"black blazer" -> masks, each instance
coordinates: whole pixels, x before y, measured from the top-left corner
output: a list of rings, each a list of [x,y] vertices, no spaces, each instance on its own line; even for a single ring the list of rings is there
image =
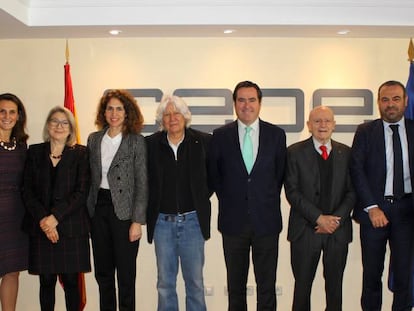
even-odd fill
[[[377,205],[382,208],[388,219],[391,219],[390,215],[388,210],[380,205],[384,198],[386,175],[386,167],[385,144],[383,120],[378,119],[373,121],[359,125],[355,134],[352,149],[351,165],[350,165],[352,181],[358,196],[358,203],[355,208],[353,217],[359,222],[365,224],[370,224],[368,213],[363,210],[370,205]],[[414,121],[405,119],[405,124],[408,143],[408,149],[411,183],[414,188]],[[413,208],[406,209],[398,208],[398,217],[394,213],[393,222],[403,221],[414,216]]]
[[[219,201],[218,230],[227,235],[240,235],[247,222],[251,221],[256,235],[279,234],[282,229],[282,220],[280,206],[280,193],[284,176],[286,153],[286,136],[284,131],[275,125],[259,120],[259,144],[257,157],[250,175],[246,170],[241,153],[238,132],[238,125],[236,121],[216,129],[213,133],[209,155],[209,173],[210,187],[215,191]]]
[[[317,218],[323,213],[317,206],[320,200],[320,175],[318,161],[312,137],[308,139],[294,144],[288,148],[286,173],[285,182],[285,194],[291,206],[289,219],[288,236],[288,241],[296,241],[305,231],[306,226],[315,227]],[[333,233],[334,239],[340,242],[347,243],[352,242],[352,228],[351,213],[356,201],[356,196],[352,186],[349,170],[350,148],[344,144],[331,140],[332,148],[330,155],[331,161],[333,161],[333,174],[331,200],[328,209],[332,212],[329,214],[341,217],[340,227]]]
[[[212,135],[188,128],[185,133],[185,138],[188,142],[190,163],[190,183],[192,200],[197,214],[202,234],[205,240],[210,238],[211,204],[209,199],[212,193],[208,190],[207,175],[207,157],[208,145]],[[164,167],[161,158],[161,153],[166,147],[170,148],[166,143],[166,132],[158,132],[146,137],[148,153],[149,201],[147,212],[147,237],[150,244],[153,239],[154,230],[159,213],[163,183],[163,173]]]
[[[50,142],[30,146],[28,152],[24,175],[24,188],[23,195],[26,211],[24,226],[30,235],[43,235],[39,225],[40,220],[45,217],[53,214],[59,222],[57,229],[60,236],[66,237],[83,236],[88,235],[89,231],[89,219],[86,205],[86,201],[90,178],[88,156],[85,146],[77,145],[70,147],[65,147],[60,161],[56,167],[56,182],[52,185],[51,176],[51,171],[52,165],[49,157],[50,151]]]

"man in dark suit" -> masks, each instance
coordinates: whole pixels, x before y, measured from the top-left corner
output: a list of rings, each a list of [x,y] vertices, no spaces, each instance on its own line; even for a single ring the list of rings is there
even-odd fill
[[[392,311],[411,310],[410,301],[411,286],[410,273],[413,237],[414,214],[413,209],[412,189],[414,172],[414,122],[403,117],[407,102],[407,97],[404,85],[396,81],[388,81],[379,86],[377,102],[381,118],[367,123],[361,124],[356,131],[352,148],[351,169],[351,175],[358,197],[358,202],[354,212],[354,217],[360,224],[360,235],[362,252],[363,282],[361,305],[363,310],[380,310],[382,301],[382,276],[387,243],[389,243],[392,259],[391,267],[394,273],[394,293]]]
[[[237,120],[214,131],[209,156],[209,174],[211,185],[215,191],[219,201],[218,229],[222,234],[224,254],[226,263],[229,306],[227,310],[236,311],[242,311],[247,310],[246,296],[246,288],[249,266],[250,249],[252,249],[252,255],[257,288],[257,310],[276,310],[276,300],[275,289],[279,234],[282,228],[282,222],[280,208],[280,193],[283,181],[286,151],[286,135],[282,129],[259,119],[259,114],[261,106],[262,92],[256,84],[249,81],[239,82],[234,91],[233,97]]]
[[[335,127],[334,115],[332,110],[325,106],[318,106],[310,112],[307,125],[312,137],[288,147],[285,186],[286,196],[291,206],[288,233],[288,239],[291,243],[291,265],[295,280],[294,296],[292,310],[297,311],[310,311],[310,298],[312,285],[320,257],[322,251],[326,296],[326,311],[342,311],[342,282],[348,251],[348,245],[352,240],[352,232],[351,211],[354,206],[356,198],[352,185],[348,167],[350,156],[350,147],[330,139]]]

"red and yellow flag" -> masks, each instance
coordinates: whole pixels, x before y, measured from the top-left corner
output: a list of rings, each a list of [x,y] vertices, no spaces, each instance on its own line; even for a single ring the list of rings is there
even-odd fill
[[[80,142],[80,138],[78,122],[77,118],[74,98],[73,93],[72,83],[70,71],[69,56],[69,52],[68,41],[66,41],[66,63],[64,66],[65,95],[64,100],[64,107],[71,111],[75,119],[76,131],[77,141],[78,145]],[[85,307],[86,303],[86,287],[84,273],[79,273],[78,278],[78,287],[80,295],[80,300],[79,311],[83,311]]]

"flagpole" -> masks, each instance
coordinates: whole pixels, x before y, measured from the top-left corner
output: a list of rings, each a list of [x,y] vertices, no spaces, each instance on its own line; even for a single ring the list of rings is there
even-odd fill
[[[70,56],[69,51],[68,39],[66,39],[66,52],[65,50],[66,64],[70,63],[69,62],[69,54]]]

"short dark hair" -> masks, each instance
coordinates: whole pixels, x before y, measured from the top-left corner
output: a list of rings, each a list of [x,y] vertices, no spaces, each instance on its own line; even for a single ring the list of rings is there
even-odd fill
[[[380,92],[383,87],[387,86],[400,86],[402,88],[403,92],[404,100],[406,97],[406,89],[404,85],[401,82],[393,80],[389,80],[381,84],[378,89],[378,93],[377,97],[379,100],[380,96]]]
[[[12,130],[11,136],[16,138],[17,143],[26,143],[29,136],[26,132],[26,122],[27,120],[25,108],[22,102],[16,95],[9,93],[3,93],[5,94],[0,94],[0,101],[10,101],[16,104],[18,111],[18,120],[17,120],[15,125]]]
[[[106,121],[105,114],[108,102],[113,98],[117,98],[123,105],[126,115],[122,132],[123,134],[127,134],[131,133],[138,134],[140,133],[144,125],[144,119],[142,114],[139,108],[136,100],[128,91],[119,89],[115,89],[106,91],[100,100],[98,107],[95,123],[99,130],[101,130],[108,126],[108,122]]]
[[[233,101],[236,102],[237,97],[237,93],[240,88],[251,88],[251,87],[256,89],[259,101],[259,103],[261,103],[262,97],[262,92],[260,88],[256,83],[249,81],[242,81],[237,84],[233,92]]]

